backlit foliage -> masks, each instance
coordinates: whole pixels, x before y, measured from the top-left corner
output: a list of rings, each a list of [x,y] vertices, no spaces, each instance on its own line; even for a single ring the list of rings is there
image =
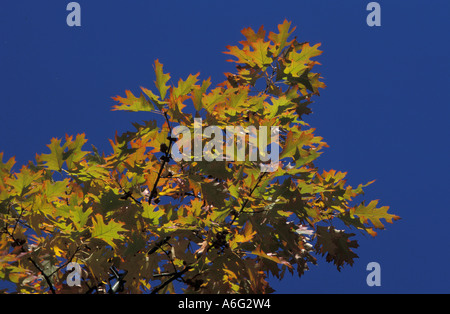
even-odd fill
[[[5,161],[0,153],[0,279],[16,284],[16,292],[27,293],[102,293],[111,289],[112,268],[124,275],[123,293],[195,292],[200,293],[267,293],[273,291],[267,280],[271,276],[281,279],[289,272],[301,275],[322,255],[339,269],[354,262],[358,245],[353,233],[336,229],[336,224],[376,236],[376,229],[384,229],[384,223],[399,219],[376,201],[357,203],[353,201],[369,183],[355,188],[346,184],[346,172],[319,170],[314,163],[327,145],[303,119],[310,112],[311,99],[325,86],[319,73],[314,72],[320,44],[311,45],[291,37],[291,22],[284,21],[275,32],[245,28],[242,32],[245,38],[238,46],[228,46],[225,53],[236,66],[235,73],[226,73],[226,81],[213,86],[210,79],[200,80],[200,74],[191,75],[170,85],[171,78],[157,59],[154,64],[156,89],[143,88],[138,96],[127,90],[124,96],[116,96],[114,110],[142,112],[142,116],[155,118],[141,124],[133,123],[134,129],[110,140],[113,152],[107,155],[85,148],[86,140],[84,134],[51,140],[48,153],[36,154],[36,161],[17,169],[14,158]],[[173,161],[170,152],[177,139],[172,136],[173,127],[183,124],[193,131],[194,117],[202,117],[204,126],[280,126],[280,162],[277,171],[261,173],[258,161]],[[71,275],[66,268],[70,261],[81,265],[81,286],[70,287],[65,280]]]

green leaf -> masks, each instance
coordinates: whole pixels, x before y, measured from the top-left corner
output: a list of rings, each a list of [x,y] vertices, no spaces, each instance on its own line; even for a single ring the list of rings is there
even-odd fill
[[[309,131],[302,131],[293,129],[293,131],[289,131],[282,151],[280,155],[280,159],[287,157],[293,157],[298,150],[302,149],[302,147],[310,143],[315,136]]]
[[[203,102],[202,100],[203,96],[206,92],[211,83],[210,79],[203,81],[201,87],[194,85],[193,89],[192,98],[194,106],[197,111],[200,111],[203,107]]]
[[[8,173],[11,171],[12,167],[15,163],[15,157],[11,157],[6,163],[3,163],[3,152],[0,152],[0,175],[2,171],[3,172]]]
[[[173,93],[175,97],[178,97],[186,95],[194,88],[195,84],[198,80],[199,73],[195,75],[190,74],[186,80],[184,82],[181,78],[178,83],[178,86],[174,88]]]
[[[139,98],[135,97],[131,91],[127,90],[125,92],[127,97],[125,98],[118,96],[112,98],[117,101],[118,101],[122,104],[113,106],[113,111],[118,110],[123,110],[135,112],[140,111],[151,111],[155,109],[152,103],[147,100],[143,93],[141,93]]]
[[[277,56],[283,49],[285,47],[291,44],[291,42],[288,43],[287,40],[288,38],[296,28],[294,26],[290,32],[289,31],[289,30],[291,23],[286,20],[283,23],[278,25],[278,29],[279,33],[277,34],[270,32],[268,38],[274,42],[275,44],[276,49],[274,51],[274,55]]]
[[[161,110],[163,106],[164,102],[159,99],[159,96],[155,95],[152,91],[146,88],[142,87],[141,88],[141,89],[158,109]]]
[[[63,158],[65,159],[67,166],[69,169],[73,168],[75,162],[79,162],[80,160],[84,158],[85,155],[89,153],[88,151],[82,151],[82,149],[83,145],[87,142],[87,138],[86,140],[84,132],[83,134],[78,134],[75,139],[76,140],[72,141],[72,136],[70,137],[66,136],[66,142],[68,142],[67,148],[67,152],[63,153]]]
[[[160,209],[157,205],[145,203],[142,204],[144,209],[142,214],[142,218],[143,217],[150,220],[152,225],[157,226],[159,225],[159,219],[165,214],[164,210],[160,210]]]
[[[38,179],[42,176],[42,172],[40,171],[36,173],[33,173],[30,169],[25,166],[23,166],[21,170],[21,172],[17,173],[14,174],[15,178],[6,178],[5,181],[6,183],[14,188],[14,191],[11,191],[10,195],[16,195],[21,196],[25,193],[27,189],[31,184],[33,182]]]
[[[161,99],[165,99],[167,91],[170,88],[165,84],[169,81],[170,77],[170,74],[164,74],[163,71],[163,65],[158,61],[160,60],[156,59],[154,67],[156,76],[156,80],[155,84],[160,93]]]
[[[308,42],[302,45],[300,54],[293,50],[289,54],[287,58],[289,63],[284,70],[284,74],[289,74],[295,77],[300,77],[305,70],[309,68],[310,58],[320,55],[323,52],[317,49],[320,45],[320,43],[315,45],[311,47]]]
[[[52,138],[51,143],[47,145],[51,152],[50,154],[43,154],[39,156],[38,157],[39,161],[43,162],[45,163],[45,167],[49,170],[58,171],[60,172],[62,170],[62,166],[64,162],[63,153],[66,147],[66,145],[61,146],[61,139]]]
[[[398,220],[401,218],[396,215],[390,214],[387,212],[389,208],[388,206],[384,206],[377,209],[378,200],[372,200],[367,206],[363,203],[358,206],[354,208],[350,209],[350,214],[352,218],[355,216],[359,217],[362,223],[366,223],[371,222],[375,228],[380,229],[384,229],[384,226],[380,219],[385,219],[388,223],[393,223],[393,220]]]
[[[83,231],[88,220],[93,211],[92,208],[89,208],[85,211],[82,210],[84,209],[80,206],[74,206],[74,207],[70,209],[69,216],[73,223],[74,223],[75,227],[78,231]]]
[[[269,55],[269,48],[270,42],[266,42],[265,43],[263,39],[258,39],[255,43],[251,44],[255,51],[248,52],[248,55],[252,57],[252,59],[256,64],[260,68],[264,70],[266,66],[270,65],[273,61],[271,57]]]
[[[67,186],[69,182],[69,179],[65,179],[62,181],[58,181],[51,183],[53,182],[45,181],[43,183],[43,188],[47,201],[53,201],[59,198],[65,197],[67,196],[65,193],[67,189]]]
[[[354,259],[359,257],[350,249],[359,247],[356,240],[349,241],[349,237],[356,235],[352,233],[348,234],[341,230],[335,230],[334,227],[328,227],[318,226],[316,231],[317,241],[315,245],[316,250],[323,255],[327,254],[326,255],[326,261],[331,262],[333,261],[339,271],[344,264],[353,265]]]
[[[91,228],[91,232],[92,238],[96,238],[102,240],[108,244],[114,249],[118,248],[117,247],[113,240],[123,240],[123,236],[118,233],[128,231],[123,228],[124,223],[118,222],[113,221],[115,220],[110,220],[108,224],[104,224],[103,215],[97,214],[92,219],[93,226]]]
[[[72,170],[68,172],[72,175],[75,176],[80,180],[83,181],[88,181],[94,179],[98,179],[106,177],[108,177],[109,173],[107,169],[106,169],[104,165],[86,163],[88,162],[84,161],[83,161],[78,164],[76,164],[76,168],[70,169]]]
[[[117,194],[111,189],[106,192],[102,193],[99,197],[100,203],[100,205],[104,214],[106,214],[111,211],[115,211],[116,210],[122,206],[124,206],[124,201],[120,199],[121,195]]]
[[[292,102],[283,95],[284,96],[282,96],[278,98],[272,97],[271,99],[272,105],[268,105],[267,109],[268,109],[269,113],[268,118],[271,118],[280,116],[287,109],[293,106]]]

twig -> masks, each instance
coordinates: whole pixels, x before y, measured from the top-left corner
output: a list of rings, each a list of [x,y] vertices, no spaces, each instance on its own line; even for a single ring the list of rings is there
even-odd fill
[[[169,144],[168,148],[164,151],[164,156],[161,157],[162,162],[156,179],[152,189],[149,196],[148,203],[150,204],[152,200],[157,194],[157,187],[163,171],[166,164],[170,159],[170,154],[173,142],[172,135],[172,129],[170,123],[169,118],[166,111],[162,111],[168,125],[169,131],[168,140],[169,138]]]
[[[173,281],[181,277],[188,271],[193,267],[191,266],[186,266],[184,269],[179,272],[176,272],[172,274],[172,277],[171,277],[167,280],[155,288],[151,293],[151,294],[155,294],[157,293],[164,288]]]
[[[165,238],[159,240],[154,244],[153,248],[148,251],[147,255],[150,255],[157,251],[159,249],[161,249],[166,255],[170,261],[173,267],[175,272],[177,272],[177,270],[172,258],[170,255],[162,246],[167,243],[170,247],[172,245],[167,241],[171,238],[170,236],[166,236]]]
[[[18,217],[13,229],[12,233],[13,235],[15,231],[23,214],[24,210],[21,206],[20,209],[21,207],[21,211],[19,217]]]
[[[45,274],[44,272],[34,260],[30,257],[28,258],[36,268],[40,271],[47,283],[52,293],[52,294],[56,294],[56,292],[51,282],[50,277]]]
[[[24,244],[19,241],[19,240],[14,237],[13,233],[10,233],[7,226],[5,226],[3,231],[2,232],[7,234],[13,241],[16,245],[16,246],[20,246]]]
[[[266,211],[265,209],[261,209],[259,210],[247,211],[243,211],[243,213],[250,214],[254,214],[261,213]]]
[[[157,251],[163,244],[167,243],[167,241],[171,238],[170,236],[166,236],[166,237],[157,241],[152,248],[147,253],[147,255],[150,255]]]
[[[62,265],[52,272],[49,276],[50,277],[69,264],[75,256],[77,252],[81,249],[78,245],[75,251],[69,259]]]
[[[253,188],[250,192],[248,196],[245,200],[240,209],[238,213],[235,214],[232,220],[229,225],[231,226],[234,222],[244,210],[247,205],[249,201],[250,196],[251,196],[258,186],[262,179],[266,173],[266,172],[262,174],[261,174],[258,179]]]
[[[117,182],[120,188],[125,194],[125,195],[121,197],[121,198],[126,200],[128,197],[132,199],[133,201],[139,205],[142,205],[142,203],[134,197],[133,196],[131,192],[132,191],[127,191],[122,187],[118,178],[117,178],[116,182]]]

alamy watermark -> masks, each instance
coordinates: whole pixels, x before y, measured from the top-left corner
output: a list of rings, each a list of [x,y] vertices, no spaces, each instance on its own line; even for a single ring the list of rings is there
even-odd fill
[[[66,21],[67,25],[71,27],[76,26],[81,27],[81,5],[77,2],[71,2],[66,5],[66,10],[71,12],[67,16]],[[366,5],[366,10],[371,12],[367,16],[366,21],[367,25],[371,27],[376,26],[381,26],[381,5],[377,2],[371,2]]]
[[[71,27],[76,26],[81,26],[81,7],[79,3],[75,2],[71,2],[67,4],[66,9],[67,11],[71,11],[67,16],[66,21],[67,25]]]
[[[247,143],[248,141],[248,161],[259,162],[261,172],[273,172],[277,170],[279,165],[280,148],[279,139],[279,126],[260,126],[257,128],[254,126],[226,126],[224,129],[218,126],[208,126],[203,129],[202,124],[202,118],[194,118],[193,134],[187,126],[176,126],[172,131],[173,137],[182,136],[172,147],[171,154],[174,161],[178,162],[182,160],[187,161],[246,161]],[[212,139],[203,146],[203,138]],[[193,151],[192,148],[192,135],[193,137]]]
[[[366,21],[367,25],[371,27],[376,26],[381,26],[381,7],[379,3],[377,2],[371,2],[367,4],[366,9],[366,10],[371,12],[367,15]]]
[[[80,287],[81,285],[81,267],[78,263],[74,262],[69,262],[66,267],[66,271],[68,271],[67,280],[66,279],[67,285],[71,287],[76,286]]]
[[[366,270],[371,272],[367,275],[366,280],[367,285],[371,287],[376,286],[381,286],[381,267],[379,263],[375,262],[371,262],[367,264]]]

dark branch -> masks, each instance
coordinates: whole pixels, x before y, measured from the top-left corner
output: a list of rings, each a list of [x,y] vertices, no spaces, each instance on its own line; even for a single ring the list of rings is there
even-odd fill
[[[166,236],[166,237],[157,241],[154,245],[147,253],[149,255],[150,255],[157,251],[163,244],[167,243],[167,241],[171,238],[170,236]]]
[[[60,270],[65,267],[72,261],[76,254],[81,248],[82,247],[78,246],[75,251],[69,259],[62,265],[52,272],[49,276],[50,277],[56,273]]]
[[[188,271],[193,267],[189,266],[186,266],[184,269],[179,272],[177,272],[173,273],[171,277],[167,280],[155,288],[151,293],[151,294],[155,294],[157,293],[164,288],[173,281],[181,277]]]
[[[50,277],[45,274],[44,272],[34,260],[30,257],[28,258],[32,263],[38,270],[43,276],[47,283],[52,293],[52,294],[56,294],[56,292],[51,282]]]
[[[236,213],[233,218],[229,225],[231,226],[239,216],[244,210],[247,205],[249,201],[249,197],[251,196],[258,186],[262,179],[266,173],[264,173],[259,176],[259,177],[253,188],[250,192],[248,196],[243,203],[239,211],[239,212]]]
[[[169,128],[169,133],[168,137],[169,141],[169,147],[164,150],[164,154],[161,158],[161,166],[159,170],[158,174],[150,194],[148,202],[150,204],[153,198],[157,196],[157,187],[163,171],[167,162],[171,159],[171,150],[174,139],[170,136],[172,136],[172,129],[170,123],[169,118],[166,111],[162,111],[165,118]]]

